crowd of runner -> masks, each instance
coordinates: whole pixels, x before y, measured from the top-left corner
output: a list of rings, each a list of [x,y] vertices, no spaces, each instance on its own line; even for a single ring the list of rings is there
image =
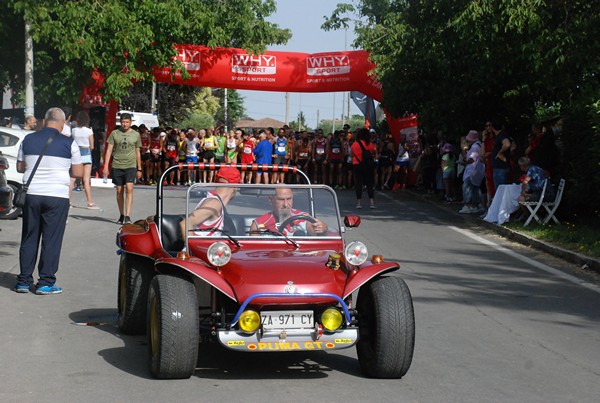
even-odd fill
[[[222,127],[203,129],[157,128],[150,130],[143,125],[133,129],[139,131],[142,145],[141,150],[143,170],[141,183],[149,185],[158,183],[165,169],[181,162],[283,164],[295,165],[307,174],[313,183],[325,184],[339,190],[353,188],[353,178],[351,145],[357,138],[346,124],[343,129],[326,134],[320,129],[313,132],[292,130],[286,125],[276,130],[272,128],[245,130],[239,128],[226,132]],[[371,142],[375,143],[377,167],[375,174],[375,182],[378,189],[389,189],[394,186],[395,180],[394,169],[402,174],[396,162],[399,153],[403,153],[404,149],[393,142],[391,135],[379,135],[371,129]],[[180,172],[176,171],[163,181],[163,185],[190,185],[197,182],[214,182],[212,172],[200,171]],[[291,173],[275,173],[265,174],[247,171],[243,173],[243,182],[248,183],[297,183],[302,180],[296,175]],[[404,186],[398,182],[396,188]]]

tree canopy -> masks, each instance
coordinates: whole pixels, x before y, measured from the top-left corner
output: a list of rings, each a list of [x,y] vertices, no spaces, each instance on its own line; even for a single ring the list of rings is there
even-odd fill
[[[0,52],[0,86],[8,85],[17,90],[23,89],[24,56],[23,52],[24,18],[32,22],[31,34],[34,40],[36,100],[49,103],[57,99],[56,104],[64,104],[77,101],[83,87],[89,82],[93,69],[97,68],[105,77],[104,98],[119,99],[127,94],[132,83],[150,80],[152,66],[169,66],[176,54],[173,45],[180,43],[200,44],[212,47],[239,47],[255,52],[263,50],[267,45],[285,43],[291,36],[290,31],[264,20],[276,10],[275,0],[189,0],[167,1],[141,0],[3,0],[0,4],[0,41],[14,46],[3,46]]]
[[[440,130],[447,135],[457,138],[471,129],[480,129],[486,120],[493,119],[523,142],[531,123],[553,114],[559,115],[564,123],[561,135],[563,144],[570,144],[564,149],[563,174],[570,176],[570,184],[576,192],[584,192],[590,198],[572,197],[572,203],[600,203],[600,178],[580,173],[600,171],[600,137],[599,133],[600,99],[600,42],[596,40],[600,32],[600,0],[455,0],[359,0],[352,4],[340,3],[323,25],[324,29],[337,29],[354,24],[357,37],[354,45],[369,51],[376,66],[375,72],[384,90],[384,104],[392,113],[401,114],[406,110],[419,114],[419,125],[428,130]]]

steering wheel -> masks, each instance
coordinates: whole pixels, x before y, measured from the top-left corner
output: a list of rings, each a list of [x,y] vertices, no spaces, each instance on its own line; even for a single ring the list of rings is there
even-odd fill
[[[307,221],[314,224],[317,222],[314,218],[308,215],[295,215],[289,217],[279,224],[279,228],[281,232],[282,231],[290,224],[297,220],[302,220]]]

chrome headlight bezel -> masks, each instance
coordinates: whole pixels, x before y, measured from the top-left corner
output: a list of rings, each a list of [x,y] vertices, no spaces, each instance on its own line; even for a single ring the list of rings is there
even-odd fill
[[[363,264],[368,258],[368,250],[365,244],[359,241],[352,241],[345,247],[344,254],[345,258],[348,263],[354,266],[359,266]]]
[[[225,265],[230,261],[232,253],[231,248],[224,242],[219,241],[214,243],[208,248],[207,253],[207,258],[211,265],[218,267],[221,267]]]

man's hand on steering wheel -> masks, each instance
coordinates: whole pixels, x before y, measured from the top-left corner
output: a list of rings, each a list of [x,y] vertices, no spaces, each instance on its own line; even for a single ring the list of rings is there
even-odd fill
[[[289,217],[279,224],[279,228],[283,230],[289,225],[294,223],[296,221],[307,221],[312,224],[310,226],[307,224],[308,235],[322,235],[328,232],[328,227],[326,223],[318,219],[316,219],[308,215],[296,215]]]

